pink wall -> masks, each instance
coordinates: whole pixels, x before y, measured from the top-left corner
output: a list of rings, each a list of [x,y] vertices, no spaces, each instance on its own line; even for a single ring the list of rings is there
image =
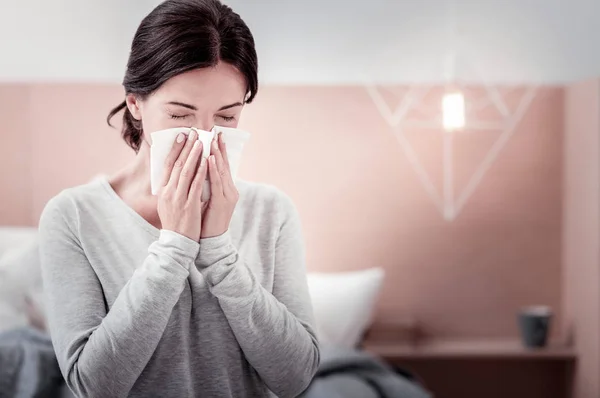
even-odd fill
[[[30,106],[29,85],[0,85],[0,136],[2,140],[0,147],[0,191],[1,195],[0,218],[0,224],[16,225],[32,223],[32,210],[33,204],[32,183],[31,151],[33,146],[29,114]]]
[[[427,333],[439,336],[516,336],[515,312],[522,305],[547,304],[556,309],[560,319],[560,258],[563,89],[542,88],[515,134],[494,163],[458,218],[452,223],[445,222],[424,191],[388,125],[363,87],[263,87],[255,103],[246,108],[242,125],[254,134],[244,158],[241,177],[278,185],[294,198],[303,218],[310,269],[326,271],[357,269],[374,266],[385,267],[388,276],[379,305],[378,317],[415,316]],[[34,224],[46,200],[65,186],[82,183],[99,173],[112,173],[133,156],[114,131],[103,125],[106,112],[122,98],[120,87],[77,85],[33,85],[16,97],[30,104],[25,113],[31,122],[26,146],[16,133],[2,118],[3,149],[20,155],[2,160],[4,168],[29,167],[28,177],[18,189],[1,185],[3,197],[8,197],[10,210],[0,214],[0,224]],[[494,140],[494,135],[473,132],[458,137],[455,144],[457,183],[462,187]],[[440,190],[441,132],[407,131],[407,136]],[[14,98],[5,86],[0,86],[0,100],[4,105]]]
[[[565,323],[568,332],[572,335],[579,355],[575,386],[578,398],[597,398],[600,394],[600,220],[600,80],[577,83],[566,90],[566,120],[564,176],[564,201],[563,270],[563,288]]]
[[[35,85],[30,90],[31,95],[30,102],[31,132],[33,144],[31,154],[33,209],[33,219],[36,224],[46,201],[64,187],[86,182],[98,173],[111,173],[123,166],[135,155],[122,141],[117,130],[110,129],[105,122],[108,112],[122,100],[123,90],[118,87],[79,85]],[[120,122],[119,118],[115,118],[115,122]]]
[[[563,94],[561,89],[548,88],[541,91],[520,126],[458,219],[452,223],[445,223],[425,193],[399,146],[391,128],[381,117],[365,90],[353,87],[333,88],[300,88],[275,87],[262,91],[259,102],[248,109],[244,122],[256,135],[245,161],[246,173],[254,179],[273,182],[294,196],[303,216],[309,248],[309,267],[321,270],[357,269],[372,266],[383,266],[389,274],[379,306],[379,317],[415,316],[429,333],[439,336],[499,336],[516,335],[515,314],[519,306],[536,303],[548,304],[560,311],[561,148],[563,119]],[[489,134],[466,134],[455,143],[460,171],[470,176],[469,163],[477,164],[491,145]],[[441,134],[434,132],[408,132],[409,138],[429,170],[440,170]],[[458,174],[457,181],[465,183],[464,175]]]

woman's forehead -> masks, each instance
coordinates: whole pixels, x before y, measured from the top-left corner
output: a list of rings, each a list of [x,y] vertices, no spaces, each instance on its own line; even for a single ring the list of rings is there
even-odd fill
[[[202,104],[207,101],[211,103],[220,102],[228,103],[243,102],[246,92],[246,83],[243,74],[234,67],[225,63],[219,63],[217,66],[189,71],[173,77],[167,81],[157,90],[156,94],[161,100],[170,101],[176,100]],[[177,96],[178,99],[171,98]]]

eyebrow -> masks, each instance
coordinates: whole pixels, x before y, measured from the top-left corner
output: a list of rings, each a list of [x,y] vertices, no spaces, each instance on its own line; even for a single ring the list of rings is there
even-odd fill
[[[174,105],[183,107],[196,111],[199,109],[196,106],[176,101],[171,101],[167,104]],[[232,104],[226,105],[220,108],[218,111],[221,111],[235,107],[244,105],[241,102],[237,102]]]

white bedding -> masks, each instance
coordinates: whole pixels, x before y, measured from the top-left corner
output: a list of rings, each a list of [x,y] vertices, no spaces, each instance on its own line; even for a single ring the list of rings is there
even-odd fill
[[[30,299],[37,311],[43,313],[43,293],[37,242],[37,229],[31,228],[1,227],[0,232],[0,332],[2,331],[30,325],[29,317],[32,307],[28,305],[26,299]]]

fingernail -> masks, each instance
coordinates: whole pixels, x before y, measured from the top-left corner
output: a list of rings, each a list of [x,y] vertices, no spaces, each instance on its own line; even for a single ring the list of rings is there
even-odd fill
[[[189,133],[188,138],[189,140],[193,140],[194,139],[196,134],[194,130],[193,130]]]
[[[203,167],[205,167],[206,163],[206,158],[203,157],[201,160],[200,166]]]
[[[177,143],[181,143],[185,139],[185,135],[182,133],[180,133],[177,137]]]

